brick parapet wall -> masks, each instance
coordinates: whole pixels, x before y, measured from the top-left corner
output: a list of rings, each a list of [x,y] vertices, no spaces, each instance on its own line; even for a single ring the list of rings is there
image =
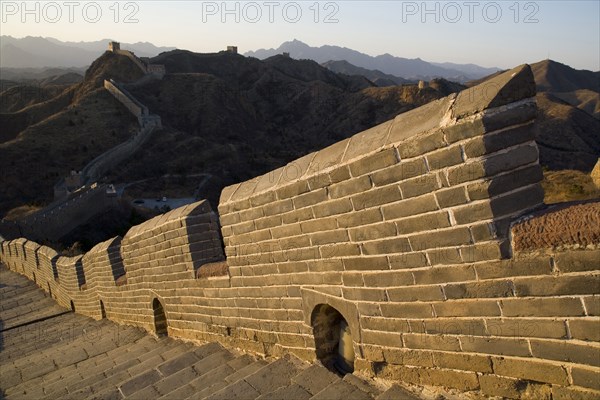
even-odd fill
[[[154,330],[152,300],[159,299],[164,305],[170,335],[190,340],[218,342],[276,357],[288,352],[313,361],[320,345],[314,331],[315,311],[324,305],[335,308],[350,325],[356,355],[355,368],[365,374],[419,384],[438,385],[510,398],[592,398],[600,396],[597,377],[600,372],[600,289],[598,244],[581,249],[544,249],[513,253],[510,244],[512,220],[541,204],[540,171],[529,122],[536,112],[531,98],[533,81],[528,67],[522,67],[495,78],[484,91],[480,87],[440,101],[355,136],[268,175],[223,190],[219,221],[205,202],[178,209],[131,229],[122,240],[100,244],[82,258],[87,288],[63,287],[62,276],[54,292],[63,292],[79,312],[100,318],[99,301],[103,301],[109,319]],[[227,276],[195,279],[196,269],[220,256],[220,231],[223,237],[229,270]],[[24,241],[2,242],[1,262],[21,273],[31,266],[21,256]],[[109,253],[123,264],[127,282],[118,287],[108,261]],[[51,249],[40,247],[37,251],[46,275],[51,276]]]

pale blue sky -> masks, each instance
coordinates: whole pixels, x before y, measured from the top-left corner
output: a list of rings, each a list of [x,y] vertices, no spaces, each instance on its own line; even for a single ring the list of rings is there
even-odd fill
[[[484,66],[507,68],[526,62],[532,63],[549,57],[579,69],[600,70],[600,1],[458,1],[454,2],[390,1],[265,1],[253,2],[169,1],[103,2],[77,1],[70,16],[65,2],[28,2],[29,14],[25,14],[20,1],[2,1],[2,34],[18,37],[29,36],[50,36],[69,41],[91,41],[109,37],[124,42],[148,41],[158,45],[171,46],[201,52],[219,51],[228,45],[238,45],[240,52],[262,48],[278,47],[284,41],[298,39],[312,46],[330,44],[352,48],[373,55],[386,54],[437,62],[474,63]]]

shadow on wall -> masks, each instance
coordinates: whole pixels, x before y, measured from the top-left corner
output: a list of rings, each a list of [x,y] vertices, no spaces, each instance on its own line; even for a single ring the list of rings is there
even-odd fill
[[[168,336],[168,326],[167,319],[162,302],[157,298],[153,299],[152,307],[153,311],[155,332],[157,336]]]
[[[224,253],[224,246],[219,234],[220,228],[216,214],[212,211],[208,201],[204,201],[197,204],[188,214],[183,223],[186,228],[187,245],[189,246],[189,252],[194,270],[194,278],[202,265],[214,262],[225,260]]]
[[[314,309],[311,316],[311,323],[315,340],[315,346],[317,359],[328,369],[342,373],[352,373],[354,369],[354,354],[352,333],[347,322],[340,312],[327,304],[319,304]]]

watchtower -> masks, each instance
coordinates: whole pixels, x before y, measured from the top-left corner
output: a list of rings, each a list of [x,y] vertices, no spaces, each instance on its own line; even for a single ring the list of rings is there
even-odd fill
[[[108,50],[112,52],[115,52],[120,50],[120,44],[119,42],[111,41],[108,45]]]

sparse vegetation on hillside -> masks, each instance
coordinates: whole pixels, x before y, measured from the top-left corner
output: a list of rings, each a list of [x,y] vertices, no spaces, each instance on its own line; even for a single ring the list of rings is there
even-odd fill
[[[595,186],[590,175],[576,170],[563,170],[561,171],[545,171],[542,184],[545,194],[545,204],[551,204],[570,201],[596,199],[600,198],[600,189]]]

